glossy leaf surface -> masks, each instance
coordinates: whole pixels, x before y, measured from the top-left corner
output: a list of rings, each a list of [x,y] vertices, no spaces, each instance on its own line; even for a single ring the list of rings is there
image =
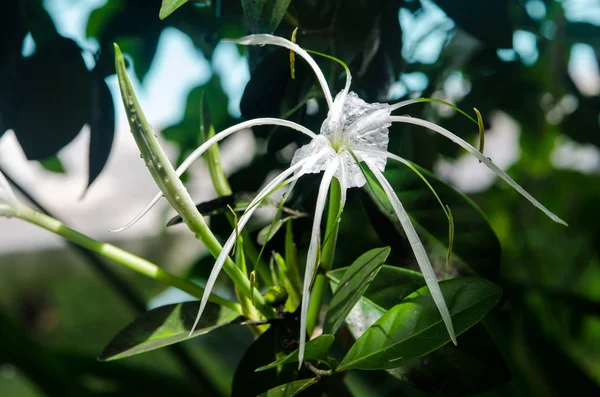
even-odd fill
[[[448,343],[450,339],[427,287],[423,287],[407,297],[400,303],[388,311],[357,340],[341,363],[339,369],[383,369],[399,367]],[[449,308],[457,335],[467,330],[483,318],[499,301],[501,294],[500,288],[487,280],[471,277],[444,281],[439,284]]]

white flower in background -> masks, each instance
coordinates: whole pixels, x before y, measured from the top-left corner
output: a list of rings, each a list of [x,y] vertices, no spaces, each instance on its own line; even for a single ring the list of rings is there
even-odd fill
[[[288,195],[297,179],[306,174],[324,172],[319,188],[304,277],[302,301],[299,358],[302,363],[306,338],[307,315],[310,296],[310,284],[317,266],[321,223],[330,184],[334,177],[338,179],[342,191],[340,209],[344,207],[347,189],[364,185],[366,180],[356,160],[364,163],[371,171],[381,185],[402,225],[431,294],[440,312],[451,339],[456,345],[456,340],[451,318],[426,251],[406,211],[383,173],[388,158],[407,164],[406,160],[387,151],[389,128],[394,121],[418,125],[428,128],[451,140],[471,153],[553,220],[559,223],[566,224],[543,206],[479,151],[462,139],[436,124],[421,119],[404,116],[391,116],[392,112],[419,100],[408,100],[393,105],[376,103],[369,104],[360,99],[355,93],[350,91],[351,73],[346,69],[346,83],[344,89],[333,99],[322,71],[310,55],[295,43],[273,35],[257,34],[230,41],[243,45],[273,45],[287,48],[305,59],[313,69],[322,88],[329,108],[328,116],[321,126],[320,134],[315,134],[301,125],[285,120],[273,118],[260,118],[240,123],[221,132],[208,140],[192,153],[177,170],[179,176],[211,146],[237,131],[260,125],[277,125],[292,128],[310,137],[311,141],[297,150],[293,158],[291,166],[277,176],[260,191],[239,220],[236,231],[231,234],[215,263],[207,283],[194,328],[201,316],[218,275],[236,240],[237,235],[246,225],[261,201],[283,185],[290,184]],[[131,222],[121,230],[130,226],[145,214],[161,197],[160,192],[149,205]]]
[[[9,183],[0,171],[0,216],[7,217],[11,217],[15,215],[19,202],[16,198]]]

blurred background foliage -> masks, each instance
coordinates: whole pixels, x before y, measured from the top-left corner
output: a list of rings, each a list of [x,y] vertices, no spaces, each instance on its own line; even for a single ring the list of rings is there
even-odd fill
[[[554,225],[503,183],[488,184],[468,194],[483,211],[489,222],[470,206],[461,211],[465,198],[442,182],[436,182],[455,213],[457,235],[466,234],[464,246],[457,239],[456,254],[469,268],[455,260],[451,268],[444,268],[444,251],[434,263],[442,277],[476,273],[491,279],[505,290],[501,304],[484,320],[484,338],[492,338],[509,370],[502,365],[477,372],[477,361],[458,358],[447,365],[407,375],[402,381],[383,372],[352,372],[335,393],[361,396],[442,395],[531,396],[598,395],[600,380],[600,199],[599,162],[588,168],[579,165],[587,161],[577,148],[589,148],[597,157],[600,143],[600,89],[597,82],[577,81],[572,71],[577,51],[590,54],[598,78],[600,46],[600,11],[593,1],[557,0],[300,0],[288,1],[246,0],[182,1],[183,6],[161,21],[161,0],[109,0],[90,14],[85,35],[97,40],[100,49],[94,52],[59,34],[42,1],[22,0],[2,3],[0,14],[0,136],[11,128],[27,157],[58,173],[62,168],[56,153],[78,135],[84,125],[90,126],[89,186],[102,171],[111,150],[115,128],[115,105],[105,80],[114,73],[112,43],[118,42],[141,82],[153,64],[161,31],[171,26],[189,36],[198,52],[210,61],[218,41],[260,31],[289,37],[298,25],[298,44],[343,59],[353,72],[353,90],[368,102],[395,101],[417,95],[446,99],[469,111],[476,106],[489,127],[497,114],[509,117],[518,132],[518,157],[508,171],[529,192],[570,224],[568,229]],[[2,258],[2,263],[21,262],[18,270],[0,267],[0,396],[174,395],[230,395],[249,381],[234,371],[253,338],[242,328],[225,328],[187,343],[113,363],[95,361],[108,339],[146,308],[146,301],[157,294],[160,286],[118,270],[92,257],[62,251],[41,261],[34,253]],[[298,60],[295,80],[290,77],[288,52],[276,48],[240,48],[240,54],[247,56],[251,74],[240,104],[241,119],[269,116],[289,118],[317,131],[326,113],[311,70]],[[341,228],[336,264],[344,267],[368,248],[392,244],[391,265],[414,267],[412,256],[391,221],[368,198],[368,193],[352,191]],[[161,130],[162,136],[179,147],[178,163],[199,144],[200,99],[204,91],[217,132],[238,122],[217,73],[207,83],[190,91],[182,120]],[[298,136],[262,126],[253,130],[259,148],[252,162],[229,177],[234,192],[256,192],[269,172],[284,167],[290,159],[288,147],[305,143]],[[457,147],[415,126],[392,125],[390,150],[454,182],[438,165],[461,157]],[[387,173],[430,241],[445,241],[446,218],[430,197],[414,190],[414,176],[392,166]],[[477,127],[458,114],[435,105],[414,105],[405,112],[436,122],[472,142],[477,142]],[[305,182],[290,206],[310,213],[314,204],[315,182]],[[333,62],[318,59],[335,92],[343,86],[343,70]],[[298,247],[307,248],[309,218],[293,221]],[[199,258],[188,268],[188,277],[205,278],[212,259]],[[229,233],[223,216],[214,216],[211,222],[217,233]],[[37,45],[34,53],[23,55],[23,42],[29,35]],[[588,18],[569,14],[575,3],[590,10]],[[433,8],[448,16],[442,21],[425,18]],[[556,159],[566,146],[568,167]],[[281,247],[283,238],[276,235],[268,249]],[[423,47],[438,46],[433,56],[422,54]],[[161,264],[161,252],[149,253]],[[466,376],[467,383],[460,385],[455,380]],[[61,265],[60,277],[51,269]]]

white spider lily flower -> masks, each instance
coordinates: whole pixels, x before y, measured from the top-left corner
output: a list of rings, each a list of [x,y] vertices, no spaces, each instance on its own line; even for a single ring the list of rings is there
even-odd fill
[[[20,203],[15,196],[9,183],[0,171],[0,216],[7,217],[11,217],[16,215]]]
[[[268,118],[250,120],[224,130],[210,139],[193,152],[177,170],[179,175],[211,146],[234,132],[257,125],[278,125],[292,128],[311,137],[311,141],[297,150],[293,157],[291,166],[276,177],[257,195],[239,221],[237,227],[225,244],[211,272],[200,307],[196,323],[201,316],[213,286],[225,260],[232,250],[238,233],[243,229],[261,201],[282,185],[291,183],[288,195],[297,179],[306,174],[325,172],[319,188],[304,277],[301,310],[299,361],[303,361],[306,338],[307,315],[310,297],[310,285],[318,264],[321,224],[328,190],[333,177],[339,180],[341,189],[340,210],[344,207],[347,189],[365,185],[366,179],[357,161],[362,162],[371,170],[387,196],[405,232],[430,292],[445,324],[452,342],[457,343],[450,315],[432,266],[422,243],[405,209],[383,174],[388,158],[406,164],[406,160],[387,151],[389,128],[393,122],[402,122],[419,125],[430,129],[450,139],[474,155],[554,221],[567,224],[544,207],[479,151],[452,133],[430,122],[415,118],[390,115],[393,111],[420,100],[408,100],[392,105],[380,103],[368,104],[350,90],[351,75],[346,69],[346,85],[334,100],[323,74],[312,57],[298,45],[280,37],[264,34],[244,36],[231,42],[244,45],[273,45],[287,48],[305,59],[312,68],[323,90],[329,109],[328,115],[318,135],[295,123],[280,119]],[[160,197],[160,192],[152,202],[134,221],[144,215]]]

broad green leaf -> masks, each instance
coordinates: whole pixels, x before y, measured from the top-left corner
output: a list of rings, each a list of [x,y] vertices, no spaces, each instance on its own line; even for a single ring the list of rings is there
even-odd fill
[[[485,216],[476,204],[466,196],[439,179],[423,168],[414,165],[428,180],[440,197],[442,202],[450,207],[454,220],[454,240],[451,266],[448,270],[445,265],[448,242],[448,223],[446,215],[429,189],[419,176],[403,165],[390,163],[386,170],[385,175],[405,207],[419,234],[431,250],[430,258],[437,274],[462,275],[478,275],[493,280],[497,279],[500,262],[500,244]],[[382,213],[394,223],[395,228],[383,231],[383,226],[376,228],[382,239],[389,241],[394,232],[401,229],[390,203],[378,184],[374,182],[368,184],[366,190]],[[368,179],[374,177],[367,173]],[[403,236],[403,232],[396,233]]]
[[[291,1],[292,0],[242,0],[242,6],[249,30],[253,33],[273,33],[280,23],[284,16]]]
[[[385,369],[399,367],[410,361],[433,351],[450,341],[449,337],[438,311],[427,287],[423,287],[407,297],[387,312],[376,322],[357,340],[339,366],[339,370],[354,369]],[[457,336],[478,322],[498,303],[502,290],[496,285],[486,280],[474,277],[469,277],[442,281],[440,287],[449,308]]]
[[[347,270],[339,282],[340,287],[336,290],[329,306],[324,324],[324,332],[334,334],[342,324],[349,313],[377,275],[383,264],[390,252],[390,247],[372,249],[360,256]]]
[[[386,310],[391,308],[402,301],[406,296],[426,285],[423,277],[420,273],[406,269],[387,265],[383,265],[377,275],[367,289],[363,296],[365,298]],[[350,267],[344,267],[327,272],[327,276],[335,285],[339,284],[341,279]]]
[[[75,42],[36,26],[38,36],[34,37],[37,46],[36,51],[32,56],[21,59],[18,65],[19,73],[12,82],[14,95],[11,99],[11,106],[14,111],[8,111],[2,115],[3,128],[12,128],[28,160],[40,160],[54,155],[77,136],[84,125],[90,121],[92,90],[92,75],[88,70],[81,54],[81,50]],[[45,17],[50,18],[44,11]]]
[[[320,380],[317,378],[311,378],[307,379],[304,379],[274,387],[267,392],[260,395],[260,397],[292,397],[296,396],[301,392],[305,390],[309,387],[317,383]]]
[[[317,337],[308,342],[305,347],[305,354],[304,359],[309,361],[312,360],[316,360],[325,359],[335,339],[333,335],[325,334]],[[258,372],[274,368],[280,365],[288,363],[298,362],[299,349],[296,349],[295,351],[265,366],[260,367],[255,370]]]
[[[113,99],[110,91],[103,78],[101,69],[98,64],[92,72],[93,76],[92,105],[91,119],[89,123],[90,129],[90,136],[88,156],[88,179],[87,188],[93,183],[103,170],[108,160],[114,138],[115,130],[115,115]]]
[[[166,18],[176,10],[183,5],[189,1],[190,0],[163,0],[162,3],[159,13],[159,17],[162,21]]]
[[[402,367],[388,370],[391,375],[423,391],[446,395],[461,395],[478,393],[498,385],[508,379],[510,375],[499,350],[483,325],[477,323],[473,328],[469,329],[462,338],[458,346],[448,344],[433,352],[419,358]],[[425,285],[422,274],[401,268],[384,265],[347,318],[346,323],[353,336],[358,339],[371,325],[405,297]],[[342,268],[326,273],[332,282],[332,286],[337,287],[341,278],[348,268]]]
[[[112,339],[99,356],[101,361],[115,360],[167,346],[187,339],[197,314],[199,302],[186,302],[178,304],[167,305],[151,310],[139,317],[121,331]],[[205,334],[225,325],[243,322],[243,317],[228,309],[209,302],[192,337]]]

